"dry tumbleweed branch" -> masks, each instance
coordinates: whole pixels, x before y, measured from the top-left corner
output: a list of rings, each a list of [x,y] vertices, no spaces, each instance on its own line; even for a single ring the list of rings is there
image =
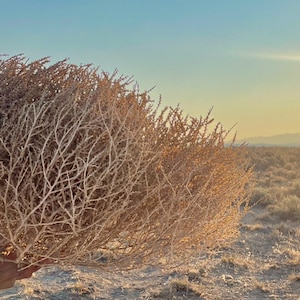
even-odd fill
[[[21,55],[0,61],[0,205],[0,245],[5,252],[9,247],[18,253],[18,260],[34,263],[44,258],[49,258],[60,263],[105,264],[114,264],[120,267],[136,266],[148,263],[155,264],[162,262],[176,263],[185,261],[203,249],[221,244],[236,235],[241,214],[240,207],[248,202],[247,186],[251,173],[243,155],[244,147],[225,147],[224,140],[227,134],[220,125],[209,131],[211,117],[197,119],[184,116],[178,108],[163,109],[161,113],[154,109],[148,94],[128,89],[130,81],[124,77],[116,79],[116,75],[100,74],[89,66],[75,66],[63,61],[50,66],[47,58],[29,64]],[[104,256],[97,263],[91,253],[97,253]]]

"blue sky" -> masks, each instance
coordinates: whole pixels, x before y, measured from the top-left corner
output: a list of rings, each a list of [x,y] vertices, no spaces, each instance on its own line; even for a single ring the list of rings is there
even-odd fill
[[[131,76],[139,83],[141,91],[156,87],[150,94],[155,99],[162,95],[163,105],[181,106],[185,113],[197,117],[205,114],[213,106],[213,117],[227,128],[237,123],[238,138],[300,132],[300,37],[300,0],[121,0],[42,0],[16,0],[10,1],[0,0],[1,7],[0,18],[0,53],[12,55],[23,53],[32,60],[51,55],[53,63],[66,57],[70,58],[70,62],[78,64],[92,63],[105,71],[112,72],[117,68],[120,74]]]

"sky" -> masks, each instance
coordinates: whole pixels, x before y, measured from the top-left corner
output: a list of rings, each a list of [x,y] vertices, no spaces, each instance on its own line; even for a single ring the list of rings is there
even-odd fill
[[[212,115],[216,122],[221,122],[226,130],[235,125],[233,132],[237,131],[239,139],[250,137],[300,132],[300,0],[121,0],[0,0],[0,54],[14,55],[22,53],[31,60],[50,56],[53,63],[68,57],[70,63],[81,64],[93,63],[102,70],[112,73],[116,68],[120,75],[134,76],[134,80],[138,83],[141,91],[153,89],[149,94],[157,102],[161,94],[163,106],[180,106],[185,114],[195,117],[204,116],[213,107]]]

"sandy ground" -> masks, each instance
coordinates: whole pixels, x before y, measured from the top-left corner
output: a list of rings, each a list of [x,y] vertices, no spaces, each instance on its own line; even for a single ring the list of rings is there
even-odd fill
[[[211,255],[203,255],[195,265],[184,271],[180,270],[169,273],[153,268],[147,268],[143,270],[113,274],[96,269],[84,267],[47,267],[37,272],[33,278],[21,281],[13,288],[0,292],[0,299],[49,299],[53,300],[64,299],[181,299],[254,299],[300,299],[300,223],[283,222],[278,219],[270,217],[265,208],[259,206],[252,209],[242,220],[239,239],[229,248],[221,250]]]

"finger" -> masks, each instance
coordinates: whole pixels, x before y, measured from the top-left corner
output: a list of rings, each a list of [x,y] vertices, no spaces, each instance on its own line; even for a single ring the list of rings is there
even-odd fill
[[[17,258],[17,256],[15,252],[10,252],[9,254],[4,257],[7,259],[12,260],[16,260]]]
[[[17,269],[17,265],[13,262],[1,262],[0,265],[0,289],[4,289],[12,287],[14,284],[18,273]]]
[[[31,266],[30,266],[22,270],[18,271],[18,276],[17,274],[16,280],[19,280],[32,277],[32,273],[33,273],[40,269],[41,267],[33,265]]]
[[[10,288],[14,286],[15,282],[16,279],[14,278],[12,279],[11,279],[3,281],[0,282],[0,290],[5,289],[6,289]]]

